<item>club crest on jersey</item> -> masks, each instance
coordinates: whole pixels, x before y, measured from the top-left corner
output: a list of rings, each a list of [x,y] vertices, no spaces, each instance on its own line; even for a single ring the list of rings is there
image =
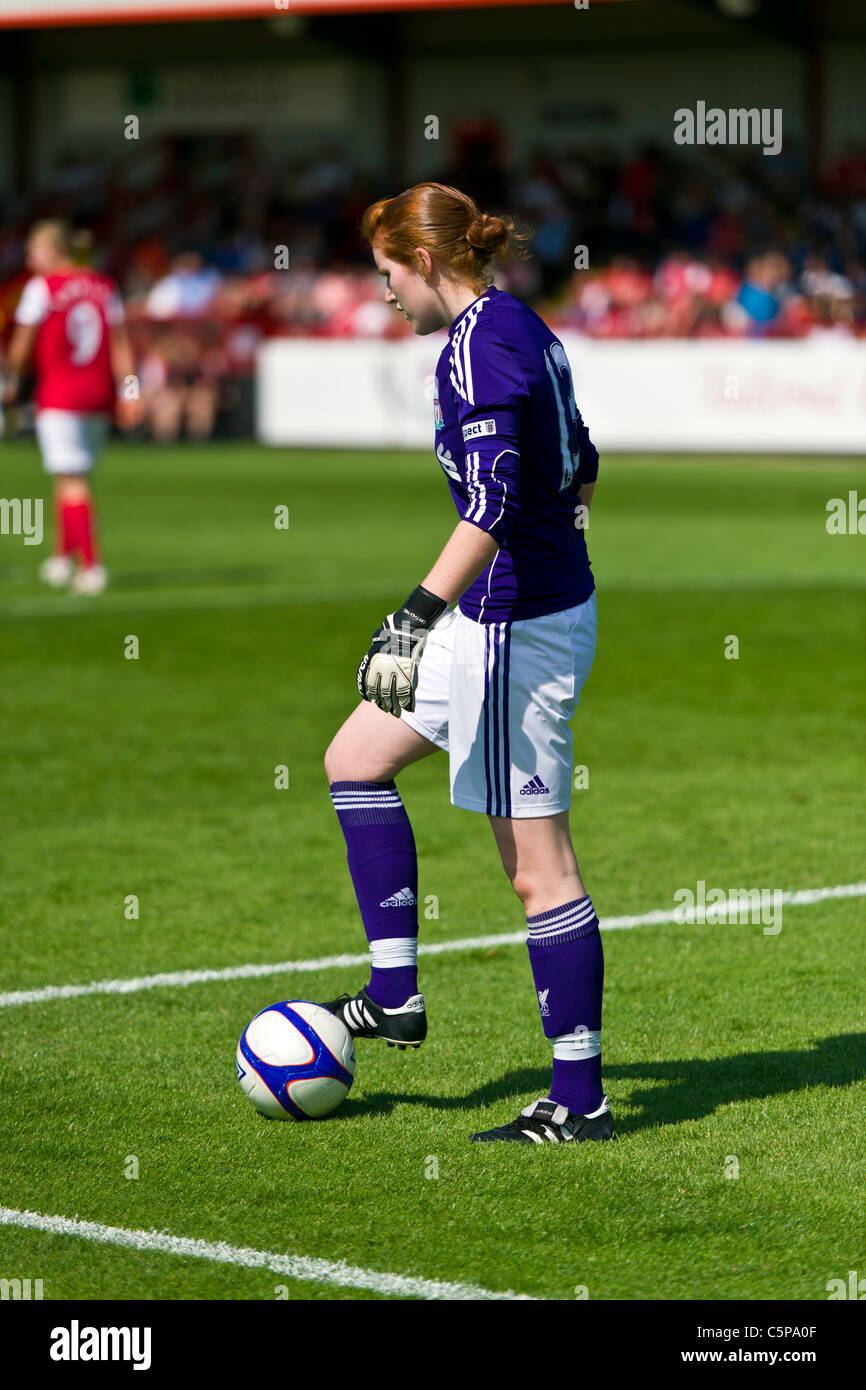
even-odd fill
[[[482,436],[496,434],[496,422],[492,419],[481,421],[477,421],[463,426],[462,431],[464,442]]]
[[[435,429],[438,431],[444,428],[444,419],[440,404],[439,395],[438,378],[434,378],[434,391],[433,400]]]

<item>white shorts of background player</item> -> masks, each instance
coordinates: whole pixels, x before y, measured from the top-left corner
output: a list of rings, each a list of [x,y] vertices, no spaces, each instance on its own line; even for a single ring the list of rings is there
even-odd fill
[[[106,440],[110,422],[107,415],[93,412],[84,413],[52,408],[37,409],[35,424],[36,435],[45,471],[50,474],[84,474],[89,472],[96,462]]]

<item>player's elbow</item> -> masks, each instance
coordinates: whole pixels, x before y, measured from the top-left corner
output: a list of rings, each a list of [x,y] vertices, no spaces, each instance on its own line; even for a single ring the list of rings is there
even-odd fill
[[[498,549],[504,542],[510,528],[510,519],[506,519],[504,515],[493,511],[479,513],[477,509],[471,509],[461,519],[485,534],[493,544],[494,550]]]
[[[599,452],[588,438],[581,448],[577,479],[580,484],[597,482],[599,467]]]

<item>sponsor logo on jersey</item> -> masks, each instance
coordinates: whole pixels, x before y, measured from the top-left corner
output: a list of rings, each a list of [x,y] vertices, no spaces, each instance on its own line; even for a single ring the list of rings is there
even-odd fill
[[[464,442],[482,436],[495,434],[497,428],[496,421],[492,419],[473,422],[462,427],[462,433]]]
[[[434,393],[433,400],[435,429],[438,431],[444,428],[444,419],[440,404],[439,393],[438,378],[434,378]]]
[[[417,900],[411,889],[407,886],[380,902],[380,906],[385,907],[394,907],[416,905]]]
[[[549,788],[546,787],[540,778],[537,774],[520,789],[520,795],[532,795],[549,794]]]

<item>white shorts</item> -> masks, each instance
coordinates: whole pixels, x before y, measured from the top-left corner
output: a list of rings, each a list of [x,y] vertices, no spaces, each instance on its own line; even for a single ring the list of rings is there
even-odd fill
[[[50,474],[82,474],[90,471],[103,447],[108,430],[109,418],[105,414],[75,412],[61,409],[45,408],[37,410],[35,424],[36,435],[45,471]]]
[[[569,809],[572,792],[572,737],[569,725],[592,665],[596,641],[596,598],[594,592],[585,602],[558,613],[530,619],[495,623],[477,623],[455,609],[445,613],[429,634],[419,665],[414,711],[400,714],[404,722],[450,755],[451,803],[462,808],[510,818],[542,817]]]

